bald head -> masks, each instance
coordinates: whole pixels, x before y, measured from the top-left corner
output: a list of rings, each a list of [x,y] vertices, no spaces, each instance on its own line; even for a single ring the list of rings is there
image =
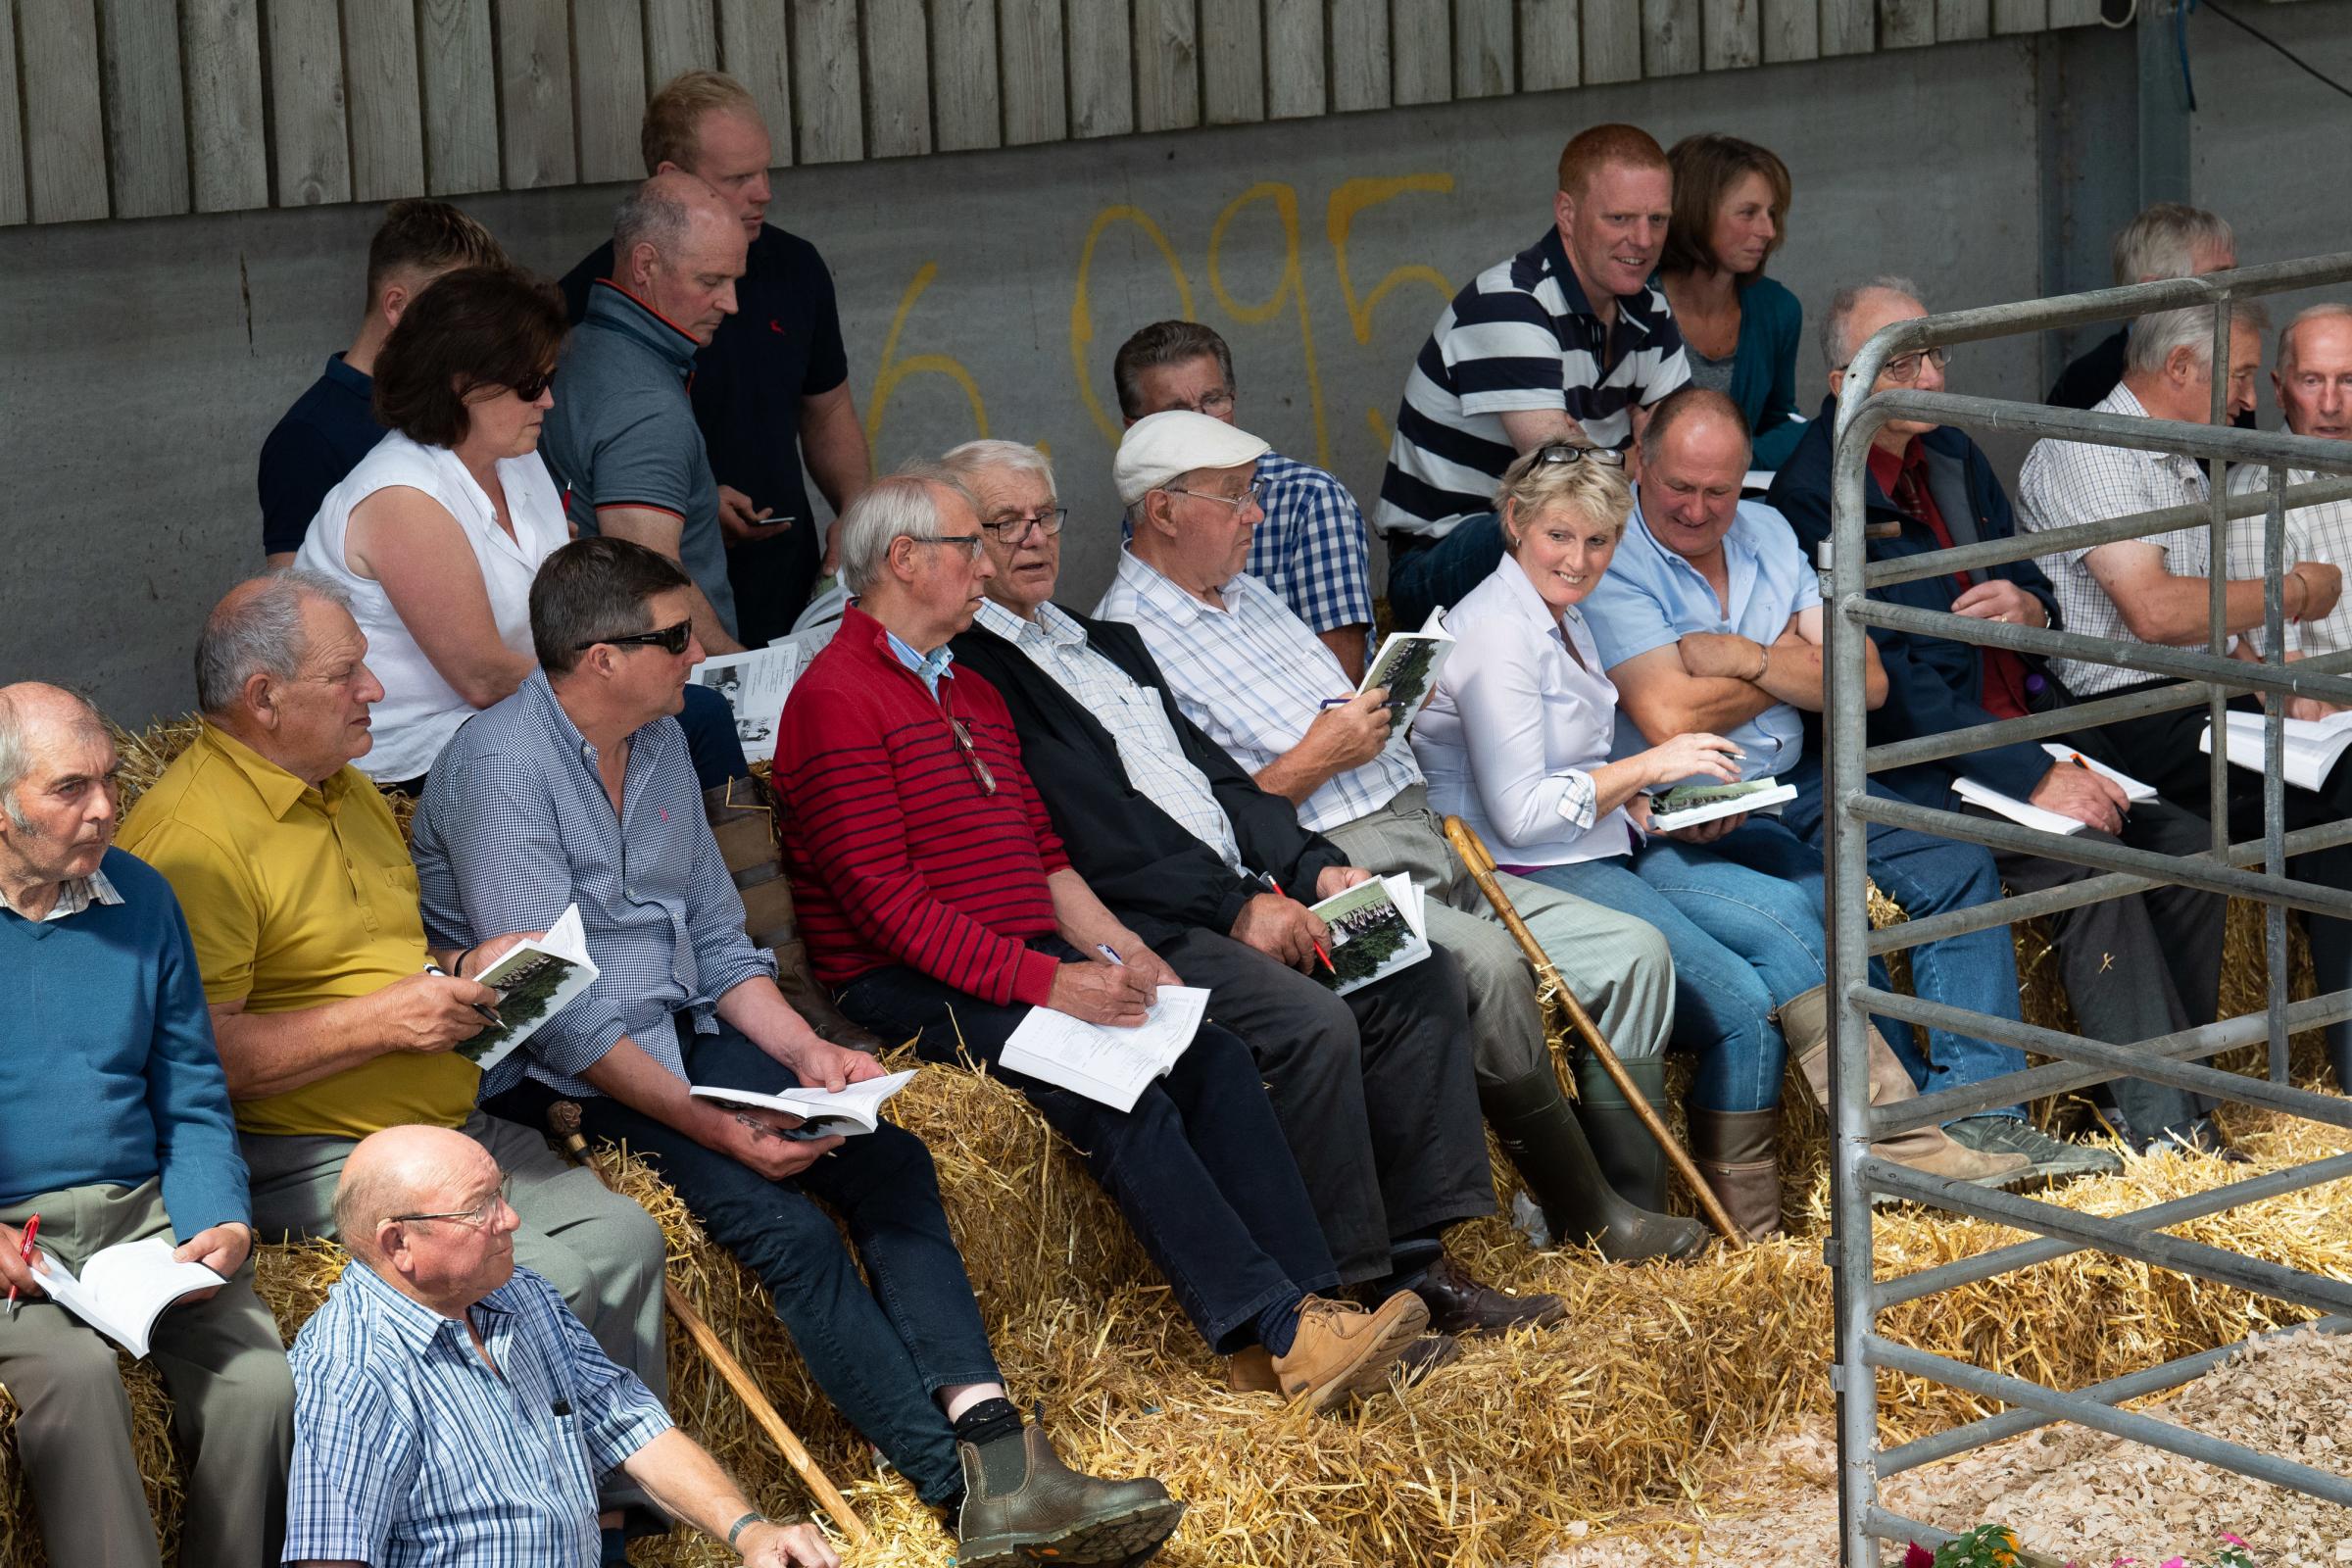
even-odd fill
[[[333,1198],[333,1217],[345,1248],[382,1272],[377,1234],[385,1222],[399,1215],[449,1212],[477,1202],[485,1186],[495,1186],[499,1176],[495,1160],[479,1144],[456,1131],[421,1125],[403,1125],[384,1129],[362,1140],[348,1156]]]
[[[614,279],[645,305],[699,343],[708,344],[721,321],[736,309],[734,285],[745,270],[749,239],[734,208],[697,176],[672,168],[646,179],[617,209],[614,225]]]
[[[40,867],[85,876],[111,840],[114,817],[111,795],[117,754],[104,717],[84,699],[61,687],[35,680],[0,686],[0,843],[8,859],[29,855]],[[78,869],[48,865],[49,857],[89,863]],[[68,853],[73,845],[95,842],[95,853]],[[27,875],[31,867],[9,866],[10,871]]]

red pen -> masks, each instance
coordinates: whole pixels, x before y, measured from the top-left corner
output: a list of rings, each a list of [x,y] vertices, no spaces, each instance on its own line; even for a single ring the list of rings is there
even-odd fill
[[[1312,945],[1317,956],[1327,970],[1336,974],[1336,967],[1323,944],[1315,941]]]
[[[21,1260],[28,1265],[32,1262],[35,1250],[34,1243],[41,1219],[37,1213],[29,1216],[23,1233],[21,1251]],[[6,1310],[9,1317],[13,1319],[18,1306],[18,1288],[12,1285],[8,1293]]]

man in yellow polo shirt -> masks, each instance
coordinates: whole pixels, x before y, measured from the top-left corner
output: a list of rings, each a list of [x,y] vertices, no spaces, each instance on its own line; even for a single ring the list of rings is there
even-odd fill
[[[474,1106],[481,1072],[453,1048],[480,1031],[497,994],[471,979],[518,938],[498,937],[469,952],[428,954],[412,857],[383,796],[349,762],[369,749],[368,710],[383,692],[365,664],[366,640],[333,583],[289,570],[236,586],[208,617],[195,654],[202,732],[134,806],[119,842],[166,875],[187,913],[249,1174],[257,1234],[335,1238],[330,1201],[347,1155],[361,1139],[387,1126],[420,1123],[459,1130],[485,1147],[509,1175],[515,1260],[548,1277],[609,1353],[666,1399],[662,1308],[663,1235],[642,1207],[553,1154],[540,1131],[485,1115]],[[609,1528],[641,1496],[619,1489],[607,1496]]]

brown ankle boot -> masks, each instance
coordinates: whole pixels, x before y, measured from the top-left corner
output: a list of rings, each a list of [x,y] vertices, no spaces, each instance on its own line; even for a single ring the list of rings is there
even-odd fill
[[[1295,1340],[1289,1352],[1269,1359],[1283,1396],[1306,1403],[1316,1414],[1328,1411],[1351,1395],[1371,1394],[1385,1386],[1390,1369],[1422,1335],[1428,1323],[1428,1308],[1412,1291],[1398,1291],[1371,1311],[1349,1303],[1308,1295],[1300,1304]]]
[[[2021,1177],[2033,1162],[2023,1155],[1979,1153],[1955,1142],[1939,1127],[1930,1124],[1872,1142],[1872,1154],[1928,1174],[1993,1186]],[[1817,1104],[1832,1115],[1829,1095],[1830,1021],[1827,986],[1814,988],[1782,1004],[1777,1013],[1789,1054],[1796,1058],[1802,1078]],[[1869,1074],[1870,1102],[1873,1107],[1902,1103],[1918,1097],[1917,1088],[1903,1064],[1874,1026],[1870,1031]]]
[[[1043,1429],[1028,1424],[1017,1437],[1003,1438],[983,1448],[959,1441],[957,1447],[966,1489],[957,1516],[957,1561],[964,1568],[1012,1568],[1041,1561],[1073,1565],[1117,1564],[1145,1560],[1175,1529],[1185,1509],[1156,1479],[1104,1480],[1074,1470],[1061,1460]]]
[[[849,1049],[879,1055],[885,1043],[842,1014],[829,993],[813,978],[804,944],[795,935],[791,888],[783,873],[775,838],[772,797],[760,779],[746,776],[705,791],[706,813],[746,909],[746,930],[754,944],[770,950],[778,965],[778,984],[787,1001],[819,1037]]]
[[[1733,1219],[1754,1241],[1783,1234],[1782,1198],[1777,1143],[1778,1108],[1740,1112],[1720,1112],[1688,1107],[1692,1161]]]

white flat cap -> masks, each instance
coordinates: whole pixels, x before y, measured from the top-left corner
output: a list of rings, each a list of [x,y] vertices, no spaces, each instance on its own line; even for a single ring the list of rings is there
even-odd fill
[[[1127,429],[1114,458],[1113,481],[1123,505],[1131,506],[1144,495],[1192,470],[1236,467],[1254,462],[1270,450],[1269,442],[1208,416],[1184,410],[1171,410],[1146,416]]]

